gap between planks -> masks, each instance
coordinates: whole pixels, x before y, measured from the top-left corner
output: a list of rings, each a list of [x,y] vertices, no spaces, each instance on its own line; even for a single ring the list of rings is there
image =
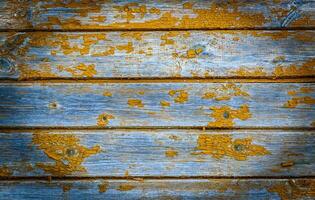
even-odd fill
[[[276,176],[278,177],[270,176],[127,176],[129,177],[123,176],[106,176],[80,177],[72,176],[67,177],[45,176],[38,177],[34,176],[30,176],[18,177],[10,176],[12,177],[0,177],[0,182],[15,181],[47,181],[49,182],[53,180],[58,181],[74,181],[78,180],[89,181],[97,180],[101,179],[106,180],[135,180],[133,181],[142,180],[197,180],[197,179],[201,180],[208,179],[206,180],[215,179],[227,179],[231,180],[235,179],[244,180],[252,180],[259,179],[261,180],[266,179],[270,180],[293,179],[315,179],[315,176]]]
[[[296,78],[288,77],[229,77],[223,77],[201,78],[168,78],[49,78],[45,79],[43,78],[23,80],[9,79],[0,79],[0,84],[3,83],[46,83],[44,84],[51,83],[108,83],[227,83],[231,82],[236,83],[315,83],[315,77],[311,76],[307,77],[303,76],[304,77],[294,77]]]
[[[107,29],[109,28],[103,29],[26,29],[0,29],[0,32],[136,32],[143,31],[141,32],[158,31],[226,31],[230,30],[237,31],[258,31],[260,30],[265,31],[263,30],[270,31],[288,31],[299,30],[303,31],[308,30],[315,30],[315,27],[278,27],[280,28],[274,27],[269,27],[271,28],[266,27],[262,28],[258,27],[257,28],[253,27],[244,27],[242,28],[131,28],[127,28]]]
[[[294,131],[314,131],[315,135],[315,127],[218,127],[190,126],[192,127],[186,126],[159,126],[142,126],[122,127],[124,126],[118,127],[110,127],[88,126],[80,127],[82,126],[64,127],[42,127],[28,126],[30,127],[20,126],[12,127],[0,126],[0,131],[2,132],[9,133],[17,131],[29,131],[44,130],[63,131],[67,132],[74,131],[80,131],[103,130],[124,130],[128,131],[133,130],[140,130],[145,131],[156,130],[154,131],[163,130],[185,130],[208,131],[225,131],[230,130],[228,131],[239,130],[247,131],[253,130],[262,131],[266,130],[267,131]]]

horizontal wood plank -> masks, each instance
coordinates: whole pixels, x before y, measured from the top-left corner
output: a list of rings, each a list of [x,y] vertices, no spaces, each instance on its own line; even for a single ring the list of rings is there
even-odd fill
[[[71,78],[140,78],[208,77],[304,77],[315,76],[315,31],[168,31],[165,32],[59,32],[0,33],[0,78],[21,79]]]
[[[204,1],[200,1],[196,0],[192,1],[170,1],[164,0],[156,2],[152,0],[148,1],[135,0],[126,2],[122,0],[114,1],[102,1],[98,0],[84,1],[50,1],[52,0],[20,1],[2,0],[0,3],[0,29],[61,29],[65,30],[82,29],[190,29],[236,28],[271,28],[294,27],[314,27],[315,23],[315,2],[307,0],[292,0],[277,1],[273,0],[257,1],[222,1],[218,0]]]
[[[2,131],[0,135],[0,164],[1,168],[0,173],[2,177],[48,176],[61,177],[66,176],[97,177],[101,176],[112,177],[156,177],[163,176],[167,177],[234,176],[252,177],[259,176],[281,177],[286,176],[315,176],[315,142],[314,131],[236,130],[227,131],[175,130],[91,130],[87,131],[71,130],[35,130],[33,131],[14,131],[8,132]]]
[[[255,199],[259,200],[270,199],[280,200],[291,199],[302,200],[314,198],[315,179],[263,179],[253,180],[243,179],[222,179],[200,180],[191,179],[185,180],[146,180],[142,181],[122,180],[107,180],[99,179],[92,181],[54,181],[50,182],[40,181],[26,181],[20,182],[16,181],[4,182],[0,182],[0,198],[4,200],[19,199],[86,199],[94,198],[92,199],[227,199],[248,200]]]
[[[148,83],[126,82],[122,83],[86,82],[38,82],[8,83],[2,82],[0,86],[0,111],[1,115],[0,126],[5,127],[170,127],[282,127],[292,128],[314,127],[315,118],[314,111],[315,85],[311,83],[215,83],[193,82],[189,83],[177,82]]]

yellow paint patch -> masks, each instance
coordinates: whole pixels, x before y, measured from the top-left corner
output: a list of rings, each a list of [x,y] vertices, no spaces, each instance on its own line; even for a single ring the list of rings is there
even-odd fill
[[[128,105],[131,107],[136,107],[140,108],[144,107],[144,105],[141,100],[137,99],[129,99],[128,101]]]
[[[165,151],[165,155],[168,157],[172,158],[177,156],[178,154],[178,152],[173,149],[169,149]]]
[[[289,184],[276,184],[269,187],[268,190],[270,192],[279,194],[281,198],[281,200],[302,199],[308,199],[307,197],[311,198],[312,200],[312,197],[315,197],[315,182],[312,180],[295,180],[293,181],[289,181]]]
[[[0,177],[7,177],[12,175],[13,173],[8,167],[4,165],[5,166],[1,166],[0,169]]]
[[[160,103],[161,106],[164,107],[169,107],[170,106],[170,102],[163,100],[161,100]]]
[[[203,50],[202,48],[197,48],[195,49],[191,49],[187,50],[186,55],[186,56],[183,57],[185,58],[189,58],[187,59],[195,58],[204,51]]]
[[[90,148],[85,147],[79,144],[79,139],[73,135],[69,134],[54,134],[47,132],[39,131],[33,132],[32,142],[36,145],[38,149],[42,150],[49,158],[54,160],[55,162],[54,164],[46,163],[37,163],[36,166],[42,169],[47,173],[57,176],[61,176],[70,175],[77,172],[86,172],[86,169],[82,165],[85,159],[100,152],[101,150],[99,145],[95,145],[94,147]]]
[[[94,22],[100,22],[101,23],[106,21],[106,16],[91,16],[90,19]]]
[[[124,38],[132,38],[139,41],[142,40],[143,34],[143,32],[122,32],[120,36]]]
[[[160,15],[161,12],[160,9],[153,7],[149,9],[149,13],[154,14]]]
[[[315,99],[311,97],[307,96],[299,96],[297,95],[310,93],[314,90],[311,88],[302,87],[298,90],[300,91],[294,90],[292,90],[288,91],[288,95],[292,96],[292,98],[286,102],[283,106],[287,108],[295,108],[300,104],[315,104]]]
[[[127,191],[131,190],[135,188],[135,186],[128,184],[121,184],[118,189],[118,190],[123,191]]]
[[[87,65],[83,63],[80,63],[80,64],[74,67],[65,67],[61,65],[58,66],[58,69],[60,72],[65,71],[69,72],[73,77],[86,77],[90,78],[95,76],[97,73],[96,69],[94,64]]]
[[[215,119],[215,121],[211,122],[208,123],[208,127],[233,127],[234,125],[234,119],[246,120],[250,118],[251,116],[251,114],[249,110],[248,105],[244,104],[245,105],[241,105],[239,109],[232,109],[228,106],[214,106],[210,107],[210,110],[212,110],[212,114],[209,116]]]
[[[103,193],[107,191],[109,184],[108,182],[103,182],[99,185],[98,186],[100,194],[101,193]]]
[[[202,98],[205,99],[214,99],[217,101],[229,100],[233,97],[240,96],[244,97],[248,97],[250,96],[246,91],[242,90],[241,86],[237,86],[236,84],[232,83],[226,83],[228,84],[223,84],[216,88],[209,90],[203,94]]]
[[[236,160],[244,161],[250,156],[263,156],[271,153],[264,147],[259,145],[252,144],[252,139],[250,138],[237,139],[233,139],[231,135],[212,135],[202,134],[198,136],[197,145],[197,150],[198,150],[197,154],[203,154],[210,155],[216,159],[220,159],[225,156],[233,158]]]
[[[130,53],[134,51],[133,44],[132,42],[128,42],[128,44],[124,45],[120,45],[116,46],[116,50],[117,49],[121,51],[126,51],[126,53]]]
[[[183,8],[186,9],[192,9],[193,8],[193,4],[190,2],[186,2],[183,4]]]
[[[297,65],[293,64],[289,66],[287,66],[277,65],[273,73],[275,77],[276,75],[277,77],[282,76],[314,76],[315,74],[315,59],[311,59],[307,61],[300,65]]]
[[[97,53],[93,53],[92,56],[108,56],[116,54],[115,53],[115,47],[110,46],[108,47],[109,49],[108,50],[101,52]]]
[[[102,127],[107,126],[110,120],[115,118],[114,116],[109,114],[103,113],[104,114],[100,114],[97,119],[97,125]]]
[[[232,75],[238,76],[241,77],[260,77],[265,76],[268,74],[264,71],[263,67],[248,68],[244,67],[240,67],[239,69],[235,70],[231,70],[228,72]]]
[[[70,191],[72,186],[70,184],[66,184],[62,186],[63,192],[67,192]]]
[[[49,7],[77,8],[72,12],[75,12],[76,16],[71,18],[61,20],[59,17],[53,16],[49,16],[48,21],[36,26],[39,28],[53,28],[53,26],[59,26],[63,29],[75,29],[79,28],[86,29],[115,28],[141,29],[146,28],[151,28],[153,27],[157,29],[182,28],[220,28],[243,27],[255,27],[260,26],[266,23],[266,20],[262,12],[254,13],[240,11],[240,9],[243,5],[243,2],[220,2],[220,4],[214,3],[207,9],[193,9],[192,4],[188,2],[183,4],[183,9],[191,9],[195,17],[191,17],[184,14],[182,18],[173,16],[171,12],[162,12],[156,8],[147,8],[146,5],[142,5],[134,2],[120,6],[113,6],[119,12],[114,18],[126,20],[123,22],[115,22],[111,24],[104,24],[97,22],[87,23],[83,23],[79,20],[83,16],[87,17],[89,13],[95,13],[99,14],[101,10],[100,4],[86,5],[84,3],[84,9],[82,9],[82,3],[73,2],[65,3],[58,2],[49,4]],[[156,14],[160,15],[161,12],[161,18],[155,19],[140,22],[145,18],[145,14]]]
[[[30,67],[26,65],[20,65],[18,66],[20,74],[19,77],[20,80],[25,80],[33,78],[53,78],[57,76],[57,75],[53,73],[50,67],[46,65],[42,67],[39,69],[33,69]]]
[[[315,104],[315,99],[311,97],[307,97],[308,96],[304,97],[294,97],[286,102],[284,105],[284,107],[291,108],[295,108],[300,104]]]
[[[183,90],[170,90],[169,93],[170,96],[174,97],[174,102],[177,103],[182,103],[180,104],[187,102],[189,97],[189,96],[188,92],[187,92]]]
[[[104,91],[103,94],[103,96],[110,97],[112,97],[112,93],[109,91]]]

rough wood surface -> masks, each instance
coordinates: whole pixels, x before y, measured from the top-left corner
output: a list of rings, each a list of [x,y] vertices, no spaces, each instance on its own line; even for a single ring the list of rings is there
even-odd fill
[[[187,83],[177,82],[147,83],[127,82],[123,83],[85,82],[70,82],[66,83],[52,82],[42,82],[6,83],[2,82],[0,86],[0,110],[1,114],[0,127],[28,127],[32,126],[45,127],[159,127],[179,127],[194,127],[198,126],[215,127],[314,127],[314,111],[315,85],[311,83],[211,83],[197,82]]]
[[[211,1],[171,1],[163,0],[157,2],[152,0],[148,1],[142,1],[138,0],[130,1],[124,1],[120,0],[112,2],[106,0],[102,1],[98,0],[79,1],[39,0],[31,1],[9,0],[0,0],[0,29],[50,29],[112,29],[196,29],[229,28],[271,28],[294,27],[314,27],[315,23],[315,2],[312,0],[284,0],[246,1],[242,0],[232,1],[211,0]]]
[[[0,78],[22,79],[47,78],[139,78],[204,77],[296,77],[315,76],[315,31],[168,31],[164,32],[46,32],[0,33]]]
[[[264,176],[276,177],[287,176],[315,176],[315,142],[314,131],[272,131],[244,130],[218,131],[182,130],[92,130],[86,131],[64,130],[35,130],[31,131],[12,131],[8,132],[2,131],[0,135],[0,173],[4,177],[12,176],[16,177],[35,176],[76,176],[91,177],[95,176],[124,177],[134,176],[173,177],[182,176],[186,177],[215,176]]]
[[[314,192],[315,188],[315,179],[254,179],[250,180],[246,179],[235,180],[225,179],[197,180],[193,179],[183,180],[146,180],[142,181],[122,180],[113,180],[99,179],[92,181],[54,181],[50,182],[44,181],[26,181],[20,182],[16,181],[4,182],[0,182],[0,197],[2,200],[21,199],[59,199],[89,199],[93,196],[93,199],[209,199],[250,200],[254,199],[261,200],[269,199],[278,200],[288,200],[286,199],[302,200],[313,199],[315,196]]]

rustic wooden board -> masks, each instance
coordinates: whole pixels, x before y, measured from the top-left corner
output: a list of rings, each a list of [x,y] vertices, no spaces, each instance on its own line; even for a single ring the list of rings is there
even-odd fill
[[[261,200],[270,199],[279,200],[292,199],[301,200],[303,199],[314,199],[315,179],[248,179],[223,179],[197,180],[193,179],[177,180],[146,180],[142,181],[122,180],[114,180],[98,179],[90,181],[54,181],[50,182],[44,181],[24,181],[20,182],[16,181],[4,182],[0,182],[0,198],[4,200],[19,199],[90,199],[91,195],[95,199],[221,199],[250,200],[254,199]]]
[[[109,1],[92,0],[90,1],[66,1],[36,0],[37,1],[0,0],[0,29],[66,29],[132,29],[185,29],[240,28],[270,28],[293,27],[314,27],[315,23],[315,5],[314,1],[302,0],[289,0],[277,1],[273,0],[257,1],[245,1],[241,0],[233,1],[222,1],[218,0],[204,1],[170,1],[164,0],[156,2],[152,0],[148,1],[139,1],[141,0],[127,1],[118,0],[113,2]]]
[[[84,82],[30,82],[16,83],[12,82],[0,84],[0,111],[1,115],[0,126],[5,127],[107,127],[179,127],[196,127],[200,126],[219,127],[313,127],[315,119],[314,112],[315,85],[311,83],[226,83],[192,82],[188,83],[178,82],[121,82]]]
[[[0,135],[0,156],[1,176],[23,177],[28,176],[76,176],[91,177],[95,176],[118,177],[135,177],[154,176],[175,177],[182,176],[189,177],[212,176],[242,176],[246,177],[265,176],[275,177],[288,176],[315,176],[315,142],[314,131],[291,131],[233,130],[229,131],[173,130],[89,130],[85,131],[73,130],[35,130],[33,131],[15,131],[7,132],[3,131]]]
[[[15,33],[0,33],[0,78],[22,79],[47,78],[112,78],[125,77],[142,78],[147,77],[151,78],[188,77],[296,77],[315,76],[315,31],[169,31],[165,32],[37,32]]]

